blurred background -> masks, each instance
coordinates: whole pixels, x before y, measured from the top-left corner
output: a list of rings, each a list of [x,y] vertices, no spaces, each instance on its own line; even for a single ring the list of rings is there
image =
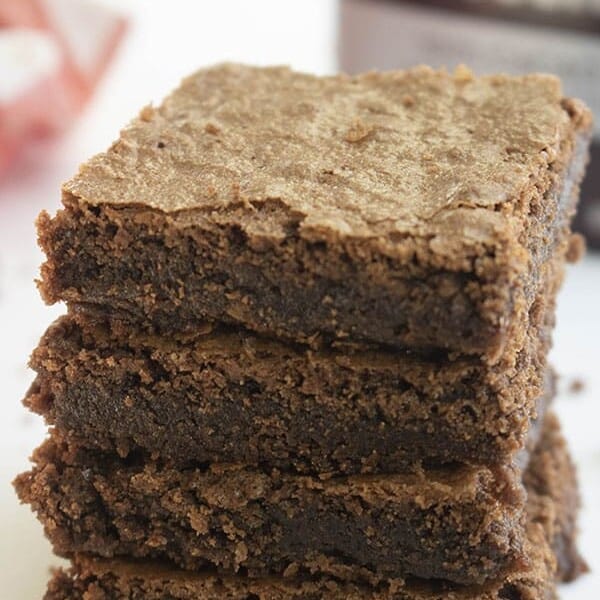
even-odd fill
[[[341,70],[353,72],[375,68],[401,68],[423,63],[451,68],[460,63],[469,64],[477,73],[547,71],[561,75],[568,93],[585,99],[600,118],[600,0],[471,0],[406,2],[398,0],[226,0],[199,2],[184,0],[0,0],[0,392],[0,598],[15,600],[41,598],[53,559],[40,527],[27,508],[19,507],[9,482],[27,466],[27,457],[44,436],[44,425],[19,404],[32,378],[25,363],[43,330],[64,308],[43,306],[34,284],[42,257],[36,246],[34,220],[43,208],[53,213],[60,205],[60,184],[75,172],[80,162],[109,145],[123,125],[147,103],[157,103],[187,74],[200,67],[227,60],[258,64],[288,64],[300,70],[323,74]],[[590,252],[583,262],[571,268],[560,298],[552,361],[561,375],[561,393],[556,403],[581,474],[584,502],[581,530],[582,549],[594,572],[561,592],[564,599],[597,600],[600,589],[600,433],[598,346],[600,335],[600,253]],[[600,136],[598,132],[576,227],[587,235],[590,246],[600,245]]]

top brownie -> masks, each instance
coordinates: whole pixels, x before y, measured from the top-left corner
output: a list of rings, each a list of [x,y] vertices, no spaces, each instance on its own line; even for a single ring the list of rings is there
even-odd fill
[[[297,73],[285,68],[258,68],[227,64],[196,72],[157,108],[146,107],[107,151],[89,160],[63,189],[64,208],[53,219],[44,213],[39,220],[40,240],[48,258],[42,269],[41,291],[48,301],[66,300],[71,306],[91,305],[116,317],[141,323],[159,333],[196,328],[204,320],[219,320],[303,343],[365,342],[426,351],[441,349],[483,355],[493,361],[522,339],[543,266],[565,242],[584,166],[591,125],[590,113],[579,102],[563,99],[559,80],[547,75],[474,77],[465,68],[450,74],[421,67],[409,71],[321,77]]]

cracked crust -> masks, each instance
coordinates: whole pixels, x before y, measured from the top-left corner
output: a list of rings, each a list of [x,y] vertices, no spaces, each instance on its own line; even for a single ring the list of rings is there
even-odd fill
[[[296,223],[302,235],[330,238],[419,237],[429,240],[431,256],[439,255],[446,266],[451,249],[461,263],[467,248],[476,249],[479,244],[494,246],[503,232],[509,237],[518,224],[505,216],[519,216],[521,193],[559,157],[561,141],[572,133],[573,120],[565,109],[559,79],[544,75],[475,77],[459,73],[454,76],[422,67],[408,71],[318,78],[279,67],[257,68],[228,64],[201,71],[188,78],[158,109],[147,108],[124,131],[108,152],[90,160],[64,188],[65,193],[94,205],[139,205],[168,213],[196,211],[206,215],[239,211],[241,227],[250,234],[281,240],[287,233],[257,211],[263,202],[275,201]],[[570,102],[580,121],[589,117],[582,107]],[[459,220],[467,219],[459,230],[453,226]]]
[[[454,76],[422,67],[410,71],[318,78],[284,69],[223,65],[191,75],[158,109],[145,109],[110,149],[82,166],[78,175],[63,187],[65,209],[53,219],[43,213],[39,221],[40,241],[49,258],[42,270],[41,290],[47,301],[66,300],[71,306],[90,304],[161,332],[194,328],[204,319],[224,321],[314,345],[335,340],[366,341],[416,349],[444,348],[499,360],[505,350],[518,351],[543,261],[565,240],[583,170],[592,121],[588,111],[580,103],[562,98],[559,82],[551,76],[491,77]]]

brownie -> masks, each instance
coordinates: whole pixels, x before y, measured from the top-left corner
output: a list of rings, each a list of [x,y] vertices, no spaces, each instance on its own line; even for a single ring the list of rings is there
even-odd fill
[[[317,574],[374,585],[408,577],[442,579],[461,584],[476,584],[500,577],[524,562],[525,527],[522,470],[517,464],[490,468],[459,465],[424,469],[416,473],[335,477],[300,476],[275,470],[267,472],[242,464],[210,464],[176,468],[138,453],[121,460],[113,453],[80,449],[66,442],[55,432],[34,454],[34,469],[18,478],[16,485],[21,500],[32,505],[57,553],[64,557],[86,552],[100,557],[168,560],[189,571],[214,567],[221,572],[243,572],[255,576],[275,575],[290,571]],[[542,446],[555,417],[550,414],[542,432]]]
[[[512,573],[503,580],[496,581],[484,586],[455,586],[442,582],[409,580],[405,585],[390,585],[374,588],[330,578],[299,579],[292,577],[250,578],[242,576],[226,576],[204,571],[196,573],[177,570],[163,563],[139,562],[128,560],[103,560],[80,556],[70,569],[55,571],[43,600],[217,600],[360,600],[557,600],[552,573],[552,554],[546,545],[540,528],[532,528],[530,536],[532,565],[529,569]]]
[[[578,503],[577,488],[573,466],[554,417],[550,415],[546,422],[544,434],[525,476],[528,498],[529,520],[525,547],[528,560],[526,565],[507,572],[503,577],[480,586],[462,586],[443,581],[409,579],[373,588],[324,576],[305,576],[293,569],[283,576],[257,579],[242,575],[220,574],[210,570],[202,570],[195,573],[178,570],[168,564],[129,560],[103,560],[77,554],[70,569],[57,571],[49,585],[45,600],[115,600],[119,598],[157,600],[167,598],[175,600],[208,599],[254,600],[321,599],[420,600],[532,600],[556,598],[555,580],[569,580],[586,568],[576,550],[574,526]]]
[[[208,324],[192,336],[149,336],[130,328],[117,331],[88,313],[61,317],[49,328],[32,356],[31,365],[39,373],[25,400],[26,405],[81,446],[118,451],[123,458],[140,449],[178,464],[194,462],[240,462],[308,474],[337,474],[401,472],[427,465],[451,463],[494,464],[507,463],[522,446],[532,417],[537,413],[540,396],[552,396],[552,381],[542,381],[554,305],[553,301],[544,313],[549,321],[532,328],[527,345],[514,367],[491,366],[474,357],[461,357],[451,361],[422,357],[409,353],[387,353],[376,349],[348,351],[320,350],[278,342],[243,330]]]
[[[53,218],[44,212],[39,218],[39,238],[48,259],[42,268],[41,291],[47,302],[66,301],[71,307],[88,306],[156,333],[195,330],[207,320],[223,322],[317,347],[335,341],[366,342],[426,352],[445,350],[483,356],[491,363],[522,348],[528,312],[539,290],[541,267],[566,237],[587,155],[591,126],[590,112],[579,102],[564,98],[557,78],[542,75],[474,77],[463,68],[452,75],[422,67],[410,71],[317,77],[279,68],[258,68],[227,64],[196,72],[157,108],[146,107],[107,151],[89,160],[63,189],[63,209]]]

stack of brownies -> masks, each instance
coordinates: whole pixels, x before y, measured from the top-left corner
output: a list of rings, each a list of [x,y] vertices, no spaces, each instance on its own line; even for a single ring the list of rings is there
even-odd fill
[[[31,359],[37,377],[25,401],[48,420],[51,435],[34,454],[34,469],[16,479],[18,494],[36,511],[57,554],[71,559],[71,568],[54,573],[46,599],[317,599],[321,598],[530,600],[554,597],[556,581],[573,579],[584,567],[574,544],[578,495],[573,467],[550,406],[555,381],[546,360],[551,341],[555,301],[566,261],[580,252],[569,228],[585,166],[592,117],[579,102],[563,98],[558,80],[547,75],[475,77],[464,67],[451,74],[428,69],[320,78],[283,69],[222,65],[193,74],[158,108],[145,107],[108,151],[91,159],[63,189],[64,210],[39,217],[40,242],[47,255],[39,288],[47,302],[66,301],[69,311],[46,332]]]

